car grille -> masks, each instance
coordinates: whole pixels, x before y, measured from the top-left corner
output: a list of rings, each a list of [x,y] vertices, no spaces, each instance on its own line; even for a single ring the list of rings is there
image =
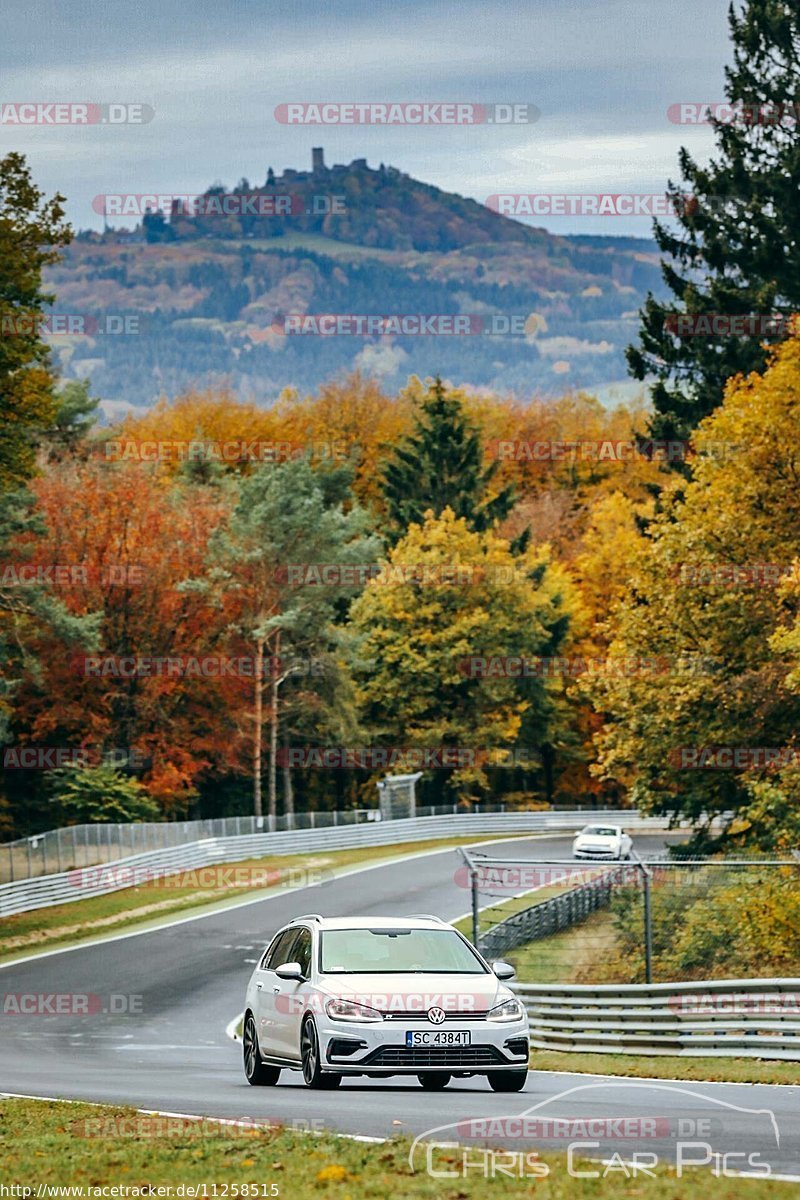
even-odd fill
[[[395,1067],[415,1068],[436,1067],[468,1068],[473,1067],[490,1066],[508,1061],[495,1047],[488,1045],[463,1046],[409,1047],[389,1046],[378,1049],[366,1058],[360,1061],[359,1065],[390,1068]]]
[[[382,1013],[384,1020],[402,1021],[406,1023],[410,1021],[424,1021],[427,1027],[432,1024],[428,1019],[426,1011],[415,1010],[411,1012],[400,1012],[394,1010]],[[459,1022],[480,1021],[486,1020],[487,1012],[476,1012],[472,1011],[464,1013],[446,1011],[444,1024],[451,1021]]]

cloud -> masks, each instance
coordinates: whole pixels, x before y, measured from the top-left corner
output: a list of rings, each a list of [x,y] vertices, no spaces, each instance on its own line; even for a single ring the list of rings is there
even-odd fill
[[[328,162],[366,156],[373,166],[382,160],[447,189],[481,200],[491,192],[557,185],[567,190],[598,190],[615,180],[640,190],[659,189],[676,170],[677,147],[687,143],[702,154],[711,143],[708,133],[668,125],[665,112],[670,102],[722,98],[723,67],[729,56],[724,7],[715,0],[676,0],[662,7],[631,0],[531,0],[521,11],[518,0],[499,0],[488,10],[483,0],[407,0],[393,7],[360,0],[296,0],[290,8],[266,0],[195,0],[189,5],[134,5],[125,0],[42,0],[34,6],[12,6],[6,14],[0,59],[4,100],[74,100],[152,103],[157,118],[145,127],[19,130],[0,126],[0,153],[13,148],[29,154],[40,187],[67,193],[71,218],[80,226],[92,225],[91,200],[97,192],[131,190],[198,191],[212,181],[263,180],[267,165],[305,167],[313,144],[324,144]],[[505,100],[538,105],[542,119],[534,126],[451,128],[285,127],[273,121],[274,107],[289,100]],[[632,228],[616,221],[613,233],[648,231],[641,223]]]

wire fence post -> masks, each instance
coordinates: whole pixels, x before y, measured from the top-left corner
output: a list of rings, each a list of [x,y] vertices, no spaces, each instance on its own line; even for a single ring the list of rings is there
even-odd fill
[[[644,929],[645,955],[645,965],[646,983],[650,985],[653,981],[652,976],[652,921],[651,898],[651,872],[640,859],[639,861],[643,876]]]
[[[473,867],[470,872],[471,885],[472,913],[472,937],[474,948],[479,949],[479,898],[478,877],[477,870]]]

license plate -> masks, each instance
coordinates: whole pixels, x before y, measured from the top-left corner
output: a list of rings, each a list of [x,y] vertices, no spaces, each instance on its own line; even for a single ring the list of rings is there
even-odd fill
[[[421,1031],[407,1031],[405,1035],[405,1043],[408,1048],[418,1047],[468,1045],[471,1043],[471,1031],[441,1030]]]

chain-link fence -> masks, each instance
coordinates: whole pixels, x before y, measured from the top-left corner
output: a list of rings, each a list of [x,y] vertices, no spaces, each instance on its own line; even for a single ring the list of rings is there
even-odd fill
[[[238,816],[223,818],[169,822],[105,823],[73,825],[0,844],[0,884],[98,864],[153,850],[166,849],[208,837],[227,837],[258,833],[323,828],[357,824],[387,818],[378,808],[335,811],[316,811],[270,817]],[[416,806],[416,816],[440,816],[463,811],[455,804],[433,806]],[[506,812],[506,805],[499,804],[481,804],[480,812]]]
[[[750,858],[668,859],[665,855],[643,861],[634,853],[632,861],[603,862],[508,860],[464,852],[463,880],[471,893],[471,918],[462,927],[488,958],[505,958],[515,966],[518,980],[533,983],[598,984],[799,975],[800,971],[800,861]]]
[[[381,820],[378,809],[355,809],[346,811],[300,813],[290,816],[266,817],[242,816],[191,821],[79,824],[0,844],[0,884],[102,863],[149,851],[170,848],[209,837],[224,837],[298,829],[309,829],[356,824],[369,820]]]

